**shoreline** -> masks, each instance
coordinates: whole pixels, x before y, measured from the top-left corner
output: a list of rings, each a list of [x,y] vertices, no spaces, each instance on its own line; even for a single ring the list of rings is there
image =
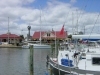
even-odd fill
[[[8,44],[6,45],[0,45],[0,48],[21,48],[21,46],[10,45]]]

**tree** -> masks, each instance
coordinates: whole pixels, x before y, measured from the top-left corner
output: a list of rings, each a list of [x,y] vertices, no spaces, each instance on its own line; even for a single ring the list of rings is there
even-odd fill
[[[20,35],[21,39],[24,39],[24,36],[22,35]]]
[[[71,33],[69,36],[68,34],[68,38],[70,38],[71,40],[72,36]]]

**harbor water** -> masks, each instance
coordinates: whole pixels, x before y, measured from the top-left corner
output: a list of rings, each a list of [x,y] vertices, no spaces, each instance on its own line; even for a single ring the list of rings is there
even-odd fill
[[[29,75],[30,74],[29,71],[30,73],[29,68],[29,60],[30,52],[29,54],[30,50],[28,49],[14,48],[0,48],[0,75]],[[34,75],[45,75],[46,69],[46,58],[47,54],[51,53],[50,52],[50,49],[46,50],[48,49],[41,49],[43,50],[40,49],[38,50],[34,50]]]

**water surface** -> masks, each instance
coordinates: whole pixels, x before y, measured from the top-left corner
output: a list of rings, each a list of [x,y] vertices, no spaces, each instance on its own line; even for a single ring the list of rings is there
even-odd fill
[[[29,54],[30,50],[29,49],[25,49],[15,48],[0,48],[0,75],[29,75],[30,74],[29,71],[29,58],[30,52]],[[50,50],[47,50],[43,49],[41,50],[34,50],[34,75],[45,75],[46,67],[46,58],[47,54],[51,53],[50,52]]]

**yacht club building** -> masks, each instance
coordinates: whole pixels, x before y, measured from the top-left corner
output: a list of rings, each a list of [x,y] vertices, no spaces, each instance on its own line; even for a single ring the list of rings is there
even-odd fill
[[[42,32],[44,31],[41,32],[37,31],[39,32],[34,32],[33,37],[32,35],[32,40],[35,41],[39,41],[41,38],[42,42],[50,42],[55,41],[55,36],[57,41],[61,41],[66,39],[68,35],[67,36],[67,31],[64,31],[63,34],[59,34],[61,33],[59,31],[55,31],[54,33],[54,31],[50,31],[46,32],[47,31]]]
[[[20,36],[19,36],[15,34],[7,33],[5,34],[1,34],[0,37],[0,42],[5,43],[14,44],[18,45],[16,44],[19,44],[21,39]]]

